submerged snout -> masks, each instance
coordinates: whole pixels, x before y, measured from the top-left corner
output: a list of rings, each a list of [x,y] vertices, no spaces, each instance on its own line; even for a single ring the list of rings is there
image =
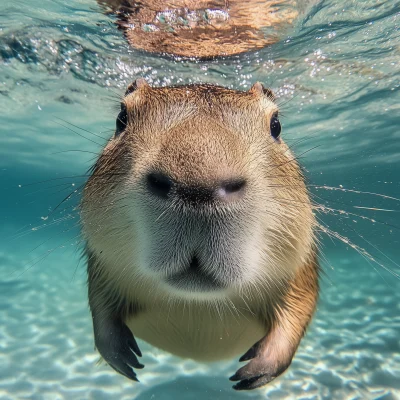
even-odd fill
[[[220,180],[214,183],[205,184],[180,182],[161,172],[151,172],[146,175],[146,190],[153,196],[162,199],[178,199],[188,205],[197,205],[218,202],[233,202],[239,199],[243,196],[246,189],[246,180],[241,177]]]

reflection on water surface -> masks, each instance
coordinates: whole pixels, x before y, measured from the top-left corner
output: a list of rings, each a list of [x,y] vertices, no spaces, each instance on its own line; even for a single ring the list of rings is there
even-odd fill
[[[149,0],[138,3],[130,0],[99,0],[100,5],[105,6],[105,10],[113,12],[117,17],[117,23],[130,44],[135,48],[152,52],[204,59],[219,56],[227,56],[260,49],[277,42],[305,9],[309,8],[311,1],[280,0],[264,1],[252,0],[243,2],[239,0],[191,0],[165,1]]]

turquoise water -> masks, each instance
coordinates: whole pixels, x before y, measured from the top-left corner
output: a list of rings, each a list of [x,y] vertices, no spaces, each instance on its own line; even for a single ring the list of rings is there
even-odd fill
[[[0,399],[264,399],[400,399],[400,200],[400,155],[399,108],[400,36],[399,31],[400,3],[396,1],[322,1],[307,11],[280,42],[262,51],[228,59],[200,63],[148,55],[129,48],[109,17],[104,15],[94,0],[2,1],[0,5],[0,270]],[[292,145],[307,171],[311,191],[320,206],[318,219],[327,232],[321,234],[322,287],[318,310],[289,370],[284,376],[262,389],[251,392],[234,392],[227,378],[239,368],[237,361],[209,365],[178,359],[142,343],[144,368],[139,375],[141,383],[136,384],[115,373],[106,364],[96,365],[98,357],[93,348],[92,326],[87,304],[84,262],[79,259],[82,246],[75,207],[88,168],[114,127],[118,99],[128,82],[141,75],[154,85],[209,82],[246,90],[257,80],[276,91],[282,106],[283,138]],[[72,196],[53,211],[59,203],[75,190]],[[105,140],[87,133],[85,129],[100,135]]]

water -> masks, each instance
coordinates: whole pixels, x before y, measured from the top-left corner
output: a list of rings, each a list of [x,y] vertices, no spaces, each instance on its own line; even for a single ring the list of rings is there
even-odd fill
[[[0,338],[0,399],[233,399],[237,398],[300,399],[400,399],[400,281],[394,274],[400,274],[400,201],[370,193],[400,198],[399,72],[400,68],[399,1],[321,1],[306,13],[279,43],[258,52],[228,59],[201,63],[154,56],[130,49],[109,16],[104,15],[94,0],[68,1],[1,0],[0,9],[0,183],[1,187],[0,214],[0,299],[1,315]],[[81,242],[74,209],[87,169],[105,141],[82,130],[87,129],[107,139],[114,126],[118,98],[127,84],[141,75],[154,85],[196,82],[209,82],[247,90],[257,79],[276,90],[283,110],[283,136],[301,157],[315,201],[323,205],[318,212],[319,222],[342,240],[333,239],[321,232],[323,276],[318,310],[289,370],[282,378],[258,391],[236,393],[227,378],[239,367],[237,361],[208,365],[178,359],[140,342],[146,368],[139,373],[141,384],[134,384],[115,373],[104,364],[97,366],[86,295],[84,262],[80,261]],[[74,189],[77,194],[52,211]]]

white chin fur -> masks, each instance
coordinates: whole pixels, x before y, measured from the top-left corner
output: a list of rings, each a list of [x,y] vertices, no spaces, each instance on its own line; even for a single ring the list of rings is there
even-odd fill
[[[183,217],[173,211],[162,214],[162,210],[157,212],[152,205],[145,205],[141,202],[131,208],[130,217],[134,222],[131,226],[135,230],[132,235],[138,239],[138,247],[135,256],[138,261],[138,274],[145,278],[157,283],[171,297],[194,300],[202,300],[223,299],[230,293],[239,291],[243,285],[257,280],[262,274],[262,258],[260,251],[262,240],[261,226],[250,224],[242,226],[237,222],[247,220],[241,214],[241,218],[233,216],[223,218],[197,215]],[[197,257],[199,275],[189,268],[193,257]]]
[[[139,200],[132,194],[121,201],[109,202],[112,206],[104,214],[91,216],[94,222],[85,225],[85,234],[88,239],[88,246],[92,249],[114,279],[128,295],[138,296],[145,301],[153,297],[169,299],[210,302],[262,290],[269,292],[278,289],[302,264],[308,255],[312,242],[311,223],[306,219],[298,226],[305,226],[304,231],[297,232],[295,240],[283,223],[285,214],[279,219],[267,214],[256,204],[248,204],[239,212],[234,211],[225,213],[223,217],[215,215],[185,214],[170,208],[165,212],[165,207],[156,207],[148,201]],[[187,269],[194,254],[198,259],[205,275],[218,284],[214,287],[205,287],[203,282],[196,286],[196,279],[192,282],[168,282],[168,278],[179,276]],[[285,229],[284,234],[293,241],[287,244],[280,232]]]

